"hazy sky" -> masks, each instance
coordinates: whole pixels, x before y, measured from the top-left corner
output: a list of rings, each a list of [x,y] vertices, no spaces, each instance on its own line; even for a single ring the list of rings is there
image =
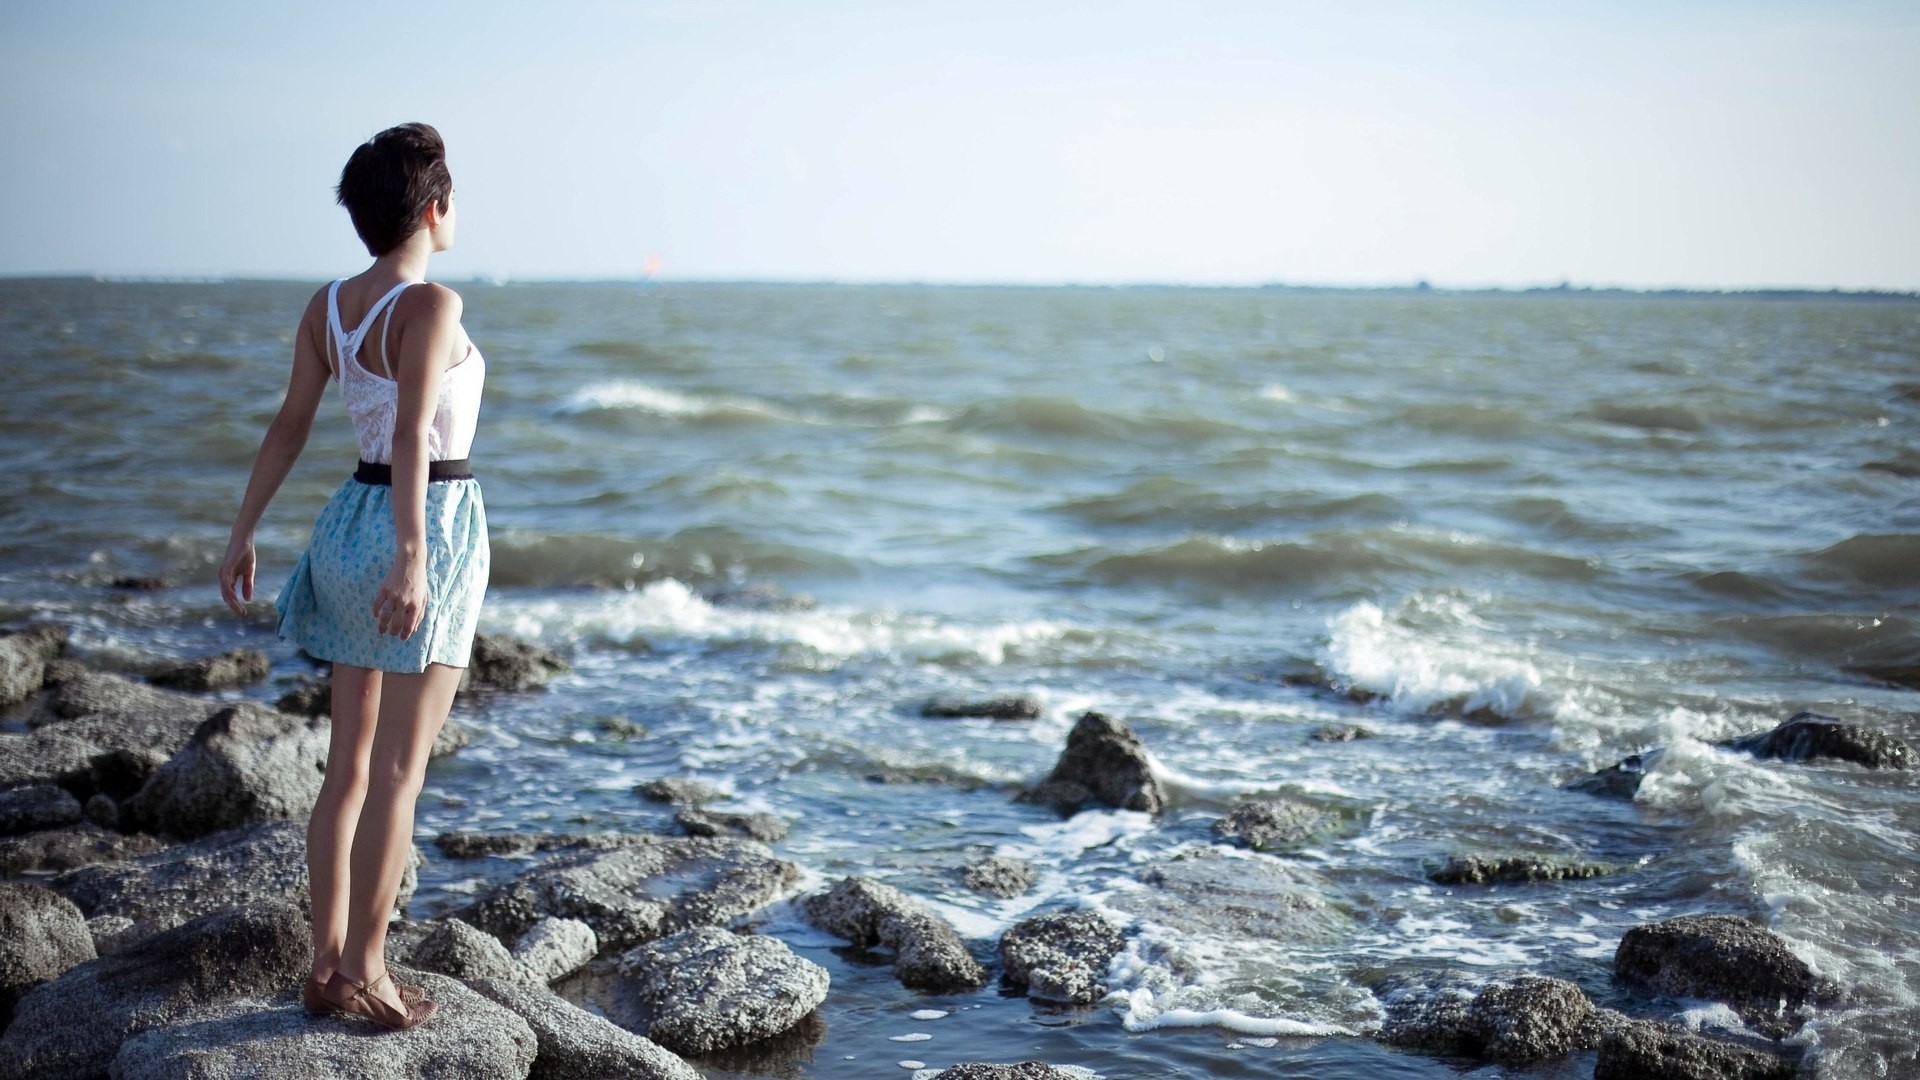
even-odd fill
[[[330,189],[353,146],[388,124],[425,119],[446,135],[461,208],[459,247],[435,261],[434,276],[634,277],[655,253],[662,278],[1373,284],[1583,284],[1920,288],[1920,3],[1648,3],[920,2],[304,4],[15,2],[0,6],[0,271],[329,277],[357,271],[367,261]]]

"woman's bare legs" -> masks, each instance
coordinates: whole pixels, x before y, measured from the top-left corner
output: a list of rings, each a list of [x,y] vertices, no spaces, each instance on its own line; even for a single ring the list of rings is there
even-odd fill
[[[351,841],[350,882],[346,903],[346,930],[337,971],[345,978],[361,984],[385,971],[384,950],[388,923],[402,875],[411,854],[415,804],[433,744],[448,715],[463,669],[432,663],[420,674],[382,672],[363,806]],[[400,1011],[405,1009],[391,980],[381,982],[372,992]]]
[[[348,924],[349,857],[368,784],[369,758],[380,704],[382,671],[337,663],[332,669],[332,724],[326,769],[319,797],[308,822],[307,845],[314,947],[311,974],[323,983],[339,964]]]

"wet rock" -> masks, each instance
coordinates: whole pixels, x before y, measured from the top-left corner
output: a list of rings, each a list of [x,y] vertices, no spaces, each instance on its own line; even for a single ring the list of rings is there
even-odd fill
[[[535,1062],[537,1040],[530,1026],[520,1017],[458,981],[430,973],[403,972],[396,966],[394,975],[418,981],[438,1006],[432,1019],[406,1032],[389,1032],[359,1018],[335,1016],[314,1019],[303,1010],[293,988],[246,998],[233,997],[174,1016],[125,1040],[111,1060],[114,1080],[238,1080],[257,1077],[350,1077],[361,1080],[523,1080]]]
[[[161,838],[143,834],[124,834],[92,824],[79,825],[0,840],[0,874],[11,877],[34,872],[57,872],[97,863],[121,862],[160,850],[169,845]]]
[[[965,887],[973,891],[1003,898],[1017,897],[1031,889],[1036,879],[1036,873],[1032,864],[1023,859],[995,855],[973,861],[963,868],[961,878]]]
[[[550,983],[565,976],[587,964],[599,951],[598,939],[591,926],[581,920],[552,917],[540,920],[519,937],[512,950],[512,957],[537,978]]]
[[[962,1063],[944,1070],[934,1075],[932,1080],[1076,1080],[1079,1074],[1069,1073],[1050,1065],[1037,1062],[1025,1062],[1016,1064]]]
[[[647,1037],[679,1053],[704,1054],[769,1038],[792,1029],[824,999],[830,979],[825,969],[792,953],[782,941],[757,935],[741,935],[711,927],[698,927],[632,949],[619,960],[619,971],[631,981],[636,998],[648,1013]]]
[[[1745,1045],[1701,1037],[1677,1025],[1644,1021],[1626,1021],[1600,1041],[1593,1080],[1792,1080],[1798,1070],[1795,1058]]]
[[[1920,689],[1920,664],[1913,665],[1889,665],[1849,667],[1845,670],[1891,685],[1909,689]],[[1916,456],[1911,472],[1904,475],[1920,476],[1920,456]]]
[[[1000,939],[999,952],[1004,966],[1003,981],[1014,988],[1024,989],[1032,999],[1080,1005],[1094,1004],[1107,995],[1104,979],[1111,960],[1125,945],[1118,926],[1095,912],[1083,911],[1040,916],[1024,920],[1009,929]]]
[[[47,664],[58,657],[64,648],[68,632],[66,627],[40,624],[0,637],[0,706],[11,705],[24,700],[44,686]]]
[[[271,899],[217,911],[72,968],[54,980],[37,985],[18,1000],[13,1022],[0,1037],[0,1075],[50,1080],[96,1080],[107,1073],[121,1044],[142,1031],[166,1025],[198,1004],[290,992],[305,975],[311,948],[311,930],[300,906]]]
[[[772,814],[709,811],[689,807],[680,809],[674,818],[692,837],[714,837],[727,836],[742,837],[769,843],[782,839],[788,832],[788,823]]]
[[[1483,1043],[1472,1008],[1479,986],[1453,973],[1423,973],[1412,976],[1392,976],[1373,989],[1385,1012],[1378,1038],[1387,1044],[1444,1056],[1477,1056]]]
[[[1168,805],[1165,790],[1153,774],[1144,745],[1124,723],[1097,712],[1087,712],[1077,722],[1068,738],[1067,745],[1048,778],[1019,796],[1019,801],[1054,805],[1067,810],[1093,801],[1121,809],[1158,813]]]
[[[1310,736],[1314,741],[1325,742],[1346,742],[1375,737],[1370,729],[1352,724],[1330,723],[1318,727]]]
[[[285,712],[308,717],[331,716],[331,679],[303,679],[275,700],[275,707]]]
[[[30,784],[0,791],[0,834],[9,835],[74,824],[83,818],[82,803],[63,788],[50,784]]]
[[[411,966],[461,979],[488,978],[509,981],[527,981],[532,976],[522,969],[498,939],[466,922],[453,918],[434,920],[431,928],[408,952],[408,962]]]
[[[121,862],[96,863],[64,872],[50,879],[49,886],[69,897],[90,917],[121,914],[140,924],[143,934],[156,932],[231,906],[272,898],[305,906],[308,902],[305,822],[277,821],[238,827]],[[416,886],[419,856],[416,850],[402,877],[397,902],[403,904]]]
[[[1382,699],[1385,695],[1334,678],[1321,671],[1316,670],[1309,672],[1296,672],[1281,676],[1280,682],[1284,685],[1310,690],[1319,694],[1336,697],[1354,704],[1366,705]]]
[[[751,583],[736,587],[724,588],[705,594],[708,601],[716,605],[763,611],[811,611],[818,605],[812,596],[801,593],[790,594],[774,583]]]
[[[1633,799],[1645,777],[1665,753],[1662,748],[1627,756],[1613,766],[1602,769],[1564,785],[1566,789],[1604,797]]]
[[[486,687],[507,691],[521,691],[545,685],[553,676],[570,670],[570,665],[556,653],[536,645],[500,636],[480,634],[474,638],[469,666],[462,677],[461,690],[466,691]]]
[[[88,671],[53,688],[28,721],[36,733],[53,732],[94,745],[104,751],[124,749],[169,757],[185,745],[203,720],[223,706],[220,702],[142,684],[111,673]]]
[[[798,866],[774,857],[757,843],[733,840],[649,838],[623,847],[558,854],[453,913],[505,941],[516,940],[544,916],[576,918],[592,926],[603,948],[623,948],[692,926],[723,924],[765,906],[790,888],[799,878]]]
[[[585,833],[487,833],[463,830],[450,830],[437,835],[434,841],[443,853],[452,858],[470,858],[486,856],[510,855],[569,848],[593,849],[597,850],[655,843],[660,839],[650,834],[609,831]]]
[[[987,980],[986,970],[970,955],[953,927],[894,887],[859,877],[849,877],[806,899],[801,908],[810,923],[862,947],[884,946],[895,951],[894,974],[908,987],[936,992],[950,992],[981,987]]]
[[[162,591],[173,587],[172,582],[165,578],[154,576],[119,576],[106,583],[108,588],[126,591]]]
[[[36,985],[56,977],[80,963],[97,958],[93,938],[79,909],[63,896],[33,884],[0,884],[0,1028],[5,1026],[19,997]]]
[[[198,726],[187,744],[155,771],[140,790],[122,803],[123,820],[135,829],[190,838],[256,821],[307,817],[318,799],[327,758],[330,724],[326,719],[301,717],[245,702],[220,709]]]
[[[1213,824],[1213,835],[1254,851],[1273,852],[1296,851],[1327,836],[1340,823],[1334,816],[1316,807],[1284,799],[1271,799],[1239,806]]]
[[[47,662],[43,687],[55,687],[78,677],[90,670],[87,666],[75,660],[64,658],[58,658]]]
[[[200,658],[167,668],[149,676],[149,681],[155,685],[190,691],[204,692],[245,686],[265,679],[271,671],[270,661],[264,653],[254,649],[238,648],[219,655]]]
[[[1903,741],[1883,731],[1808,712],[1801,712],[1771,731],[1741,737],[1720,745],[1764,759],[1773,758],[1794,762],[1828,758],[1854,762],[1870,768],[1908,769],[1912,760],[1911,751]]]
[[[1216,847],[1210,851],[1166,860],[1143,869],[1138,879],[1149,888],[1118,892],[1111,901],[1116,908],[1161,924],[1219,936],[1251,936],[1285,941],[1324,942],[1335,940],[1350,927],[1350,919],[1324,899],[1330,888],[1324,879],[1310,869],[1277,859],[1236,854]]]
[[[442,725],[429,752],[429,758],[439,758],[455,752],[471,743],[477,734],[474,728],[459,721],[449,718]]]
[[[630,1080],[700,1080],[700,1074],[668,1050],[579,1007],[546,989],[517,982],[477,978],[467,984],[475,991],[524,1019],[537,1040],[537,1051],[527,1080],[603,1080],[614,1077]]]
[[[920,711],[923,717],[948,719],[961,718],[985,718],[1004,721],[1037,719],[1043,713],[1037,701],[1025,696],[1008,696],[976,700],[932,700],[923,704]]]
[[[721,794],[716,788],[696,780],[682,777],[665,777],[646,782],[635,787],[634,792],[651,802],[679,805],[695,805],[720,798]]]
[[[1769,1037],[1781,1037],[1798,1025],[1791,1017],[1806,1003],[1823,999],[1830,991],[1776,934],[1745,919],[1729,915],[1690,915],[1637,927],[1625,933],[1615,955],[1615,972],[1620,979],[1669,996],[1717,1000],[1731,1004],[1748,1024]]]
[[[1524,976],[1475,990],[1457,977],[1442,973],[1383,983],[1376,991],[1387,1013],[1379,1037],[1387,1043],[1442,1055],[1479,1057],[1511,1065],[1564,1057],[1594,1047],[1607,1032],[1625,1020],[1616,1013],[1596,1008],[1579,987],[1562,980],[1538,976]]]
[[[1613,867],[1602,864],[1578,862],[1542,856],[1506,856],[1502,857],[1454,854],[1443,866],[1431,871],[1427,877],[1436,883],[1447,885],[1484,885],[1586,879],[1606,875],[1615,871]]]

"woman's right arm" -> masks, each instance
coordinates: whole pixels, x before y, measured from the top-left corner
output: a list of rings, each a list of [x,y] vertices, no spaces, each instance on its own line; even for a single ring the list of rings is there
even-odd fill
[[[244,602],[253,600],[255,564],[253,540],[255,528],[304,447],[331,373],[319,337],[324,325],[324,290],[315,294],[295,334],[293,363],[288,389],[280,409],[269,426],[255,460],[219,573],[222,598],[236,614],[245,615]]]

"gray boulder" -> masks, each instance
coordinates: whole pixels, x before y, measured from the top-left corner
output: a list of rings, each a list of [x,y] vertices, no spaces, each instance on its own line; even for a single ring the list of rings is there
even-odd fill
[[[1478,1056],[1482,1041],[1471,1007],[1481,985],[1454,972],[1424,972],[1415,974],[1390,976],[1373,989],[1384,1014],[1378,1037],[1383,1043],[1433,1054],[1452,1056]]]
[[[1350,928],[1351,919],[1324,899],[1330,888],[1324,878],[1308,868],[1277,859],[1236,854],[1217,848],[1193,855],[1168,859],[1144,868],[1138,879],[1149,888],[1120,891],[1110,900],[1114,907],[1163,925],[1214,936],[1250,936],[1276,940],[1325,943],[1335,940]]]
[[[987,982],[987,971],[970,955],[953,927],[894,887],[859,877],[850,877],[805,900],[801,909],[810,923],[862,947],[883,946],[895,951],[894,974],[907,987],[941,993],[978,988]]]
[[[618,970],[631,981],[636,1000],[647,1013],[647,1037],[679,1053],[704,1054],[760,1041],[790,1030],[817,1007],[826,995],[830,977],[824,968],[793,953],[784,943],[769,937],[737,934],[713,927],[698,927],[634,948],[621,957]]]
[[[97,956],[92,936],[80,910],[63,896],[33,884],[0,884],[0,1028],[11,1016],[15,1002],[27,990]]]
[[[1292,852],[1325,839],[1337,831],[1342,822],[1336,816],[1316,807],[1286,799],[1270,799],[1240,805],[1213,824],[1214,836],[1253,850],[1273,853]]]
[[[1485,856],[1456,854],[1449,857],[1447,862],[1429,873],[1429,879],[1442,885],[1486,885],[1584,879],[1608,875],[1614,871],[1613,866],[1540,856]]]
[[[297,988],[306,971],[311,948],[311,932],[302,909],[284,901],[263,901],[214,912],[70,969],[57,978],[34,987],[18,1000],[13,1022],[0,1037],[0,1076],[32,1077],[36,1080],[94,1080],[106,1074],[121,1044],[141,1032],[169,1024],[198,1005],[248,996],[265,997]]]
[[[592,926],[603,948],[625,948],[675,931],[701,925],[720,925],[765,906],[792,886],[799,878],[799,869],[752,842],[720,839],[648,837],[626,846],[558,854],[452,913],[505,941],[514,941],[545,916],[576,918]]]
[[[170,757],[188,743],[198,726],[224,703],[146,685],[105,672],[86,671],[56,686],[27,720],[36,735],[53,732],[97,747],[96,752],[122,750],[139,755]]]
[[[495,635],[479,634],[474,638],[469,666],[462,677],[460,689],[464,691],[485,687],[508,691],[520,691],[545,685],[553,676],[570,670],[570,665],[556,653],[536,645]]]
[[[559,979],[586,965],[599,951],[598,938],[589,924],[576,919],[549,917],[540,920],[519,937],[511,951],[513,958],[533,976],[549,983]]]
[[[1484,987],[1477,992],[1445,973],[1389,982],[1377,990],[1386,1014],[1380,1035],[1383,1042],[1436,1054],[1480,1057],[1510,1065],[1560,1058],[1595,1047],[1609,1030],[1625,1020],[1616,1013],[1596,1008],[1576,985],[1562,980],[1538,976],[1524,976]]]
[[[0,840],[0,875],[15,876],[36,872],[56,872],[96,863],[126,861],[164,848],[168,844],[161,838],[144,834],[124,834],[89,823]]]
[[[122,803],[123,822],[138,830],[191,838],[252,822],[307,817],[319,797],[327,756],[331,722],[321,718],[308,719],[245,702],[224,707],[201,723],[188,742],[150,777],[141,789]]]
[[[532,977],[514,959],[497,938],[459,919],[448,918],[434,921],[431,929],[409,950],[407,961],[411,966],[461,979],[489,978],[504,981],[527,981]]]
[[[0,834],[10,835],[73,824],[83,819],[82,803],[63,788],[50,784],[29,784],[0,791]]]
[[[1565,789],[1600,796],[1632,800],[1646,776],[1665,753],[1664,748],[1658,748],[1629,756],[1614,765],[1564,784]]]
[[[1791,1080],[1798,1072],[1797,1059],[1755,1047],[1702,1037],[1674,1024],[1630,1020],[1620,1025],[1599,1042],[1593,1080]]]
[[[758,813],[724,812],[685,807],[676,812],[675,819],[690,836],[703,837],[736,836],[769,843],[783,839],[788,831],[788,822],[771,814]]]
[[[166,668],[149,676],[149,681],[156,685],[182,690],[204,692],[244,686],[266,679],[272,666],[264,652],[247,648],[238,648],[222,654],[200,658]]]
[[[1834,759],[1852,762],[1871,768],[1906,769],[1912,762],[1911,750],[1902,740],[1883,731],[1809,712],[1801,712],[1770,731],[1744,736],[1721,745],[1759,757],[1796,762],[1820,759]]]
[[[90,763],[104,752],[101,746],[73,732],[42,728],[25,734],[9,732],[0,733],[0,788],[42,784],[56,785],[75,791],[91,792]]]
[[[47,664],[60,655],[64,648],[68,632],[66,627],[40,624],[0,637],[0,706],[11,705],[24,700],[41,688],[45,681]]]
[[[128,917],[115,915],[105,915],[85,920],[97,954],[102,956],[115,952],[140,939],[138,924]]]
[[[579,1007],[544,988],[517,982],[477,978],[468,982],[472,989],[522,1018],[537,1039],[537,1051],[527,1080],[603,1080],[614,1076],[625,1080],[700,1080],[700,1074],[670,1051]]]
[[[418,981],[438,1007],[432,1018],[412,1030],[388,1031],[360,1017],[312,1017],[300,1006],[295,989],[220,1001],[187,1012],[131,1036],[118,1049],[111,1061],[111,1080],[240,1080],[259,1077],[351,1077],[357,1080],[522,1080],[534,1064],[538,1041],[525,1020],[456,980],[432,974],[404,973],[395,965],[394,975]]]
[[[1798,1027],[1794,1015],[1803,1005],[1826,998],[1831,992],[1776,934],[1745,919],[1729,915],[1691,915],[1637,927],[1625,933],[1615,953],[1615,973],[1621,980],[1675,997],[1702,998],[1729,1003],[1755,1030],[1777,1038]]]
[[[1107,995],[1104,979],[1112,958],[1125,946],[1119,927],[1095,912],[1081,911],[1032,917],[1011,927],[1000,939],[999,952],[1004,966],[1003,981],[1012,988],[1023,989],[1032,999],[1080,1005],[1094,1004]]]
[[[1038,718],[1042,711],[1037,701],[1027,696],[1006,696],[977,700],[934,699],[923,704],[920,712],[923,717],[940,719],[983,718],[1005,721],[1014,720],[1030,720]]]
[[[965,1063],[943,1070],[933,1076],[932,1080],[1078,1080],[1079,1074],[1070,1073],[1047,1064],[1036,1062],[1025,1062],[1016,1064]]]
[[[1008,899],[1022,895],[1031,889],[1036,879],[1036,873],[1031,863],[1023,859],[994,855],[971,862],[962,869],[961,878],[963,885],[973,891]]]
[[[720,798],[721,793],[714,787],[699,781],[682,777],[665,777],[645,782],[635,787],[635,793],[652,802],[679,805],[695,805]]]
[[[1050,774],[1041,783],[1019,795],[1019,801],[1053,805],[1064,810],[1095,802],[1115,808],[1157,813],[1167,808],[1166,790],[1152,772],[1145,746],[1124,723],[1103,714],[1090,711],[1081,716],[1069,735],[1067,745]]]

